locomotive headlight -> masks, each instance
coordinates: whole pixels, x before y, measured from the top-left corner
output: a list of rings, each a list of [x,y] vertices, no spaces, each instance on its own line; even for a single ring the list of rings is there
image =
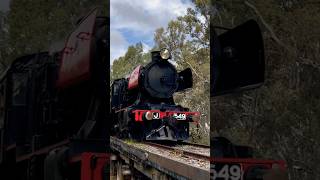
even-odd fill
[[[161,58],[165,60],[170,59],[170,53],[168,49],[165,48],[161,50],[160,53]]]
[[[152,112],[148,111],[145,113],[145,119],[148,120],[152,120],[153,119],[153,115]]]

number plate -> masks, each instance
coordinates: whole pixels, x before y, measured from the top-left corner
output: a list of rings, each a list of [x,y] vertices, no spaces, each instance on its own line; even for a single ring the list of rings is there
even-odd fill
[[[156,112],[151,113],[153,114],[153,119],[160,119],[160,113]]]
[[[213,180],[241,180],[242,173],[241,172],[241,168],[240,164],[235,164],[217,163],[213,163],[215,164],[210,164],[210,179]]]
[[[178,120],[186,120],[186,114],[184,113],[174,113],[173,116],[175,118]]]

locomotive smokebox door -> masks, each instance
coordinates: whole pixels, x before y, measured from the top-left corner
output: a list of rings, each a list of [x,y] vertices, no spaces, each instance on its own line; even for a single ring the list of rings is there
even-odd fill
[[[168,58],[168,54],[165,54],[167,55],[161,57],[161,51],[153,51],[152,54],[152,62],[151,62],[147,65],[145,67],[141,76],[143,77],[141,81],[142,81],[143,87],[151,97],[156,98],[168,98],[172,97],[173,93],[177,91],[178,85],[178,74],[174,66],[164,58]]]
[[[211,96],[216,96],[236,91],[255,88],[261,86],[264,81],[264,73],[265,67],[264,50],[262,34],[258,25],[255,20],[250,20],[242,24],[219,35],[218,36],[212,23],[210,28],[212,36],[210,40],[211,48],[210,54],[211,62]]]

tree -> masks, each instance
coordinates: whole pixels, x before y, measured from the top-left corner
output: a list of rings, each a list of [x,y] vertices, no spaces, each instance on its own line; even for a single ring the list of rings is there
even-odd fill
[[[42,51],[48,51],[50,45],[58,41],[64,41],[71,31],[76,27],[76,23],[79,18],[85,15],[96,6],[106,6],[107,4],[97,0],[92,1],[76,0],[70,0],[66,1],[62,0],[57,1],[55,0],[46,0],[48,1],[38,0],[28,1],[12,0],[10,4],[10,10],[8,16],[8,24],[9,34],[7,46],[12,49],[7,58],[9,62],[20,56],[28,54],[35,53]],[[106,7],[102,9],[107,9]]]
[[[7,14],[0,11],[0,73],[6,69],[8,65],[8,63],[5,58],[6,57],[7,57],[10,51],[9,47],[6,46],[8,41],[8,29]]]
[[[143,47],[142,43],[136,43],[138,44],[129,46],[127,51],[125,55],[115,60],[114,61],[111,68],[110,81],[112,84],[112,81],[119,78],[123,78],[131,72],[136,66],[141,65],[147,64],[150,60],[151,58],[150,54],[146,53],[147,54],[143,53]]]
[[[241,1],[214,1],[214,11],[213,19],[215,24],[231,28],[253,18],[257,20],[263,32],[265,46],[266,66],[266,82],[260,89],[218,97],[211,100],[212,121],[213,125],[211,130],[213,135],[220,135],[228,137],[235,142],[241,143],[253,146],[257,152],[257,157],[276,159],[284,159],[288,163],[289,175],[290,179],[319,179],[320,166],[318,164],[320,153],[319,148],[320,144],[319,137],[319,110],[320,94],[317,90],[320,86],[319,46],[320,32],[316,30],[320,23],[319,4],[308,1],[296,1],[292,0],[276,1],[271,0],[261,1]]]

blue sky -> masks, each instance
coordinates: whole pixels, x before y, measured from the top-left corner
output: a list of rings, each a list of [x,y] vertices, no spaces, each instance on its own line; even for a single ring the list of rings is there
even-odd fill
[[[185,0],[119,0],[110,0],[110,14],[111,18],[110,25],[110,34],[111,38],[110,51],[110,65],[117,58],[124,55],[129,45],[133,45],[139,42],[142,42],[145,52],[152,48],[154,45],[153,39],[155,30],[161,27],[166,27],[169,21],[174,19],[179,16],[186,14],[187,8],[192,7],[191,1]]]

